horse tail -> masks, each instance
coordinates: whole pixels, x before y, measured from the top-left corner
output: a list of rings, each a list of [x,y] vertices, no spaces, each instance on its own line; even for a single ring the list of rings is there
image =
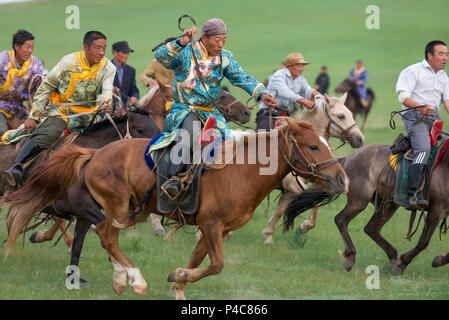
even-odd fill
[[[371,88],[367,88],[367,95],[371,96],[373,102],[375,100],[375,96],[374,92]]]
[[[49,160],[36,166],[32,171],[25,186],[12,193],[0,198],[0,207],[10,206],[7,218],[7,224],[8,234],[5,259],[7,258],[17,238],[29,224],[34,215],[42,210],[68,191],[70,187],[82,177],[84,171],[83,168],[96,152],[96,150],[83,148],[73,145],[68,146],[55,152]]]
[[[325,192],[320,186],[314,185],[295,196],[288,206],[284,214],[283,227],[283,231],[285,232],[289,230],[293,227],[295,218],[299,216],[302,213],[317,206],[323,206],[335,200],[339,195],[332,195]]]

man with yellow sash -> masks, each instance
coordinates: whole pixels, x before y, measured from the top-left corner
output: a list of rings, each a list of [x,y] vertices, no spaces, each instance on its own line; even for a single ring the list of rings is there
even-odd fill
[[[30,96],[35,92],[39,83],[43,76],[43,67],[41,61],[32,55],[34,48],[34,36],[29,32],[25,30],[18,30],[13,36],[12,40],[13,50],[0,52],[0,138],[8,129],[7,120],[15,116],[29,114],[24,103],[30,100]]]
[[[88,31],[84,37],[84,46],[83,50],[65,56],[50,72],[39,87],[35,95],[30,114],[24,125],[24,131],[32,133],[28,142],[24,146],[16,157],[14,165],[5,172],[5,179],[13,186],[19,183],[23,176],[22,164],[33,158],[43,150],[52,146],[64,132],[66,128],[71,129],[87,127],[100,107],[103,112],[110,112],[113,92],[113,82],[116,70],[115,66],[105,57],[106,43],[106,36],[99,31]]]

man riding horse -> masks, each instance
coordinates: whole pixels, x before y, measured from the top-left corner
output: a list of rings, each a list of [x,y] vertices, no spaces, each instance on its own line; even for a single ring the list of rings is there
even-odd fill
[[[275,72],[271,78],[268,86],[268,90],[276,90],[278,93],[277,105],[272,112],[272,117],[281,116],[290,116],[294,114],[299,104],[303,104],[306,108],[311,109],[314,107],[315,103],[312,98],[319,92],[312,88],[302,74],[304,70],[305,65],[309,64],[301,53],[291,53],[286,58],[286,67]],[[264,130],[269,131],[274,126],[275,118],[273,118],[271,124],[269,121],[269,109],[265,104],[261,104],[256,120],[258,130]]]
[[[0,138],[8,129],[7,120],[16,115],[27,115],[28,111],[24,104],[36,90],[38,82],[34,80],[38,79],[41,80],[43,73],[43,69],[41,61],[32,55],[34,48],[34,36],[26,30],[18,30],[13,36],[12,40],[13,50],[0,52]]]
[[[204,123],[211,117],[216,118],[215,127],[215,132],[223,137],[229,137],[229,128],[223,116],[216,107],[216,102],[221,95],[221,82],[224,77],[228,78],[232,84],[241,88],[257,100],[262,100],[267,106],[274,107],[276,103],[276,99],[266,93],[265,87],[241,68],[229,51],[223,50],[227,37],[226,25],[221,19],[213,18],[204,24],[199,38],[191,43],[198,29],[194,26],[184,32],[184,36],[179,40],[172,41],[158,48],[155,52],[156,59],[167,68],[173,70],[176,76],[173,88],[173,97],[175,101],[171,107],[171,111],[166,118],[164,132],[154,145],[150,151],[158,149],[177,139],[178,129],[185,129],[190,133],[187,150],[191,150],[190,156],[184,154],[181,163],[176,164],[172,161],[169,178],[163,187],[174,199],[179,193],[182,188],[177,175],[187,171],[191,162],[193,139],[193,128],[201,125],[200,121]]]
[[[413,161],[410,169],[408,187],[409,185],[408,195],[410,198],[409,205],[409,209],[415,209],[419,210],[427,208],[428,202],[419,191],[425,166],[429,157],[431,149],[431,144],[429,135],[435,120],[441,120],[439,116],[440,103],[443,102],[445,108],[449,113],[449,79],[444,69],[448,61],[448,49],[445,43],[441,41],[431,41],[426,45],[425,52],[425,59],[404,69],[400,74],[397,82],[396,89],[399,99],[402,104],[402,109],[413,108],[405,113],[403,118],[404,124],[413,148]],[[416,108],[420,106],[424,107]]]
[[[83,50],[65,56],[50,72],[39,87],[34,98],[30,114],[24,125],[24,131],[32,133],[30,138],[17,155],[14,163],[5,173],[5,177],[8,183],[13,186],[20,184],[23,177],[23,164],[36,156],[44,149],[51,147],[59,138],[67,128],[71,130],[75,128],[87,127],[99,108],[104,112],[110,113],[113,89],[113,82],[116,70],[115,66],[105,57],[106,43],[106,36],[99,31],[90,31],[85,34],[83,42],[84,46]]]

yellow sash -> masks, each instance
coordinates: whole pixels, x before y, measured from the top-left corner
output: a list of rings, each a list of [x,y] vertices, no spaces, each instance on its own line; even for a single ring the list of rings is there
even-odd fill
[[[12,50],[8,52],[9,61],[8,66],[8,71],[7,78],[4,84],[0,88],[0,92],[4,92],[8,90],[12,84],[14,79],[14,77],[21,76],[22,76],[28,72],[28,69],[32,61],[33,57],[30,57],[23,65],[21,69],[16,69],[14,51]]]

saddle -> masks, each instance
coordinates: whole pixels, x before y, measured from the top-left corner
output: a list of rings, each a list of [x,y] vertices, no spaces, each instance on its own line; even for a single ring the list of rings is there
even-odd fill
[[[169,214],[178,211],[184,215],[194,215],[198,210],[200,190],[201,175],[205,173],[205,163],[196,164],[198,165],[193,164],[184,176],[180,175],[181,185],[181,192],[174,198],[167,193],[163,187],[166,181],[169,179],[168,174],[171,163],[170,152],[169,152],[171,145],[156,150],[150,153],[151,146],[158,140],[160,136],[155,136],[150,142],[145,151],[145,159],[148,166],[156,174],[157,196],[157,210],[164,214]],[[200,145],[203,147],[208,144],[213,142],[215,137],[210,135],[211,131],[209,130],[215,126],[215,117],[210,117],[206,123],[200,138]]]
[[[413,150],[411,146],[409,138],[400,134],[391,147],[392,152],[389,163],[396,173],[396,183],[394,195],[394,202],[402,206],[407,207],[409,203],[408,192],[408,184],[409,170],[413,160]],[[438,166],[449,142],[449,139],[443,139],[442,132],[443,121],[435,121],[434,125],[430,133],[431,149],[430,155],[424,171],[424,178],[421,187],[423,198],[428,200],[428,189],[430,185],[433,170]]]

